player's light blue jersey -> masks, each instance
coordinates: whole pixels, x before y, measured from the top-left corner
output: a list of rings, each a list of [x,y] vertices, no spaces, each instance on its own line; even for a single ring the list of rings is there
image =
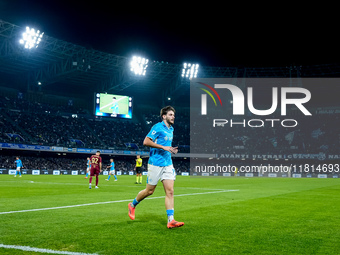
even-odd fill
[[[15,160],[15,162],[17,167],[22,167],[23,165],[22,166],[22,161],[19,159]]]
[[[111,162],[110,167],[111,172],[112,171],[116,169],[115,168],[114,166],[115,166],[114,162]]]
[[[112,113],[117,114],[119,113],[119,107],[117,102],[115,102],[112,106],[111,108],[112,112]]]
[[[159,122],[152,127],[150,131],[147,135],[147,137],[151,138],[156,144],[159,144],[165,146],[172,146],[173,136],[173,132],[174,130],[172,126],[168,128],[164,122]],[[156,166],[167,166],[172,165],[171,153],[167,151],[161,149],[155,148],[150,148],[150,157],[148,163],[149,164]]]
[[[90,160],[87,160],[87,167],[90,167],[91,163],[90,164]]]

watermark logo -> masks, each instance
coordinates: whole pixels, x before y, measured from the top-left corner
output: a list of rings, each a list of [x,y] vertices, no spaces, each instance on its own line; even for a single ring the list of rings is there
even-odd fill
[[[207,95],[208,94],[211,97],[216,107],[217,105],[216,101],[215,99],[211,92],[204,88],[199,88],[205,92],[208,93],[206,94],[202,94],[201,96],[201,100],[202,104],[201,109],[201,113],[202,115],[206,115],[207,113]],[[222,106],[222,102],[220,97],[216,90],[211,86],[207,84],[202,82],[197,82],[202,85],[203,85],[208,88],[215,94],[219,101],[221,106]]]
[[[311,171],[317,162],[326,162],[328,167],[320,168],[329,173],[333,169],[338,169],[338,165],[333,164],[340,155],[336,155],[337,141],[337,135],[332,124],[339,118],[340,110],[338,96],[340,80],[335,78],[318,78],[286,77],[276,78],[276,71],[271,69],[263,69],[263,78],[261,72],[248,70],[244,73],[236,73],[223,70],[216,78],[191,78],[190,85],[190,134],[187,141],[191,143],[188,155],[190,159],[190,176],[240,176],[253,177],[257,176],[280,177],[289,177],[295,174],[316,174]],[[188,89],[185,83],[182,88]]]
[[[246,88],[246,97],[243,91],[236,85],[225,83],[215,83],[212,85],[202,82],[196,82],[196,84],[204,85],[204,88],[198,88],[205,92],[201,94],[201,100],[200,104],[201,110],[201,116],[209,115],[208,108],[208,94],[214,103],[215,107],[219,105],[226,110],[229,104],[225,104],[223,105],[221,97],[227,94],[231,94],[232,98],[230,102],[232,105],[232,116],[242,116],[246,115],[246,109],[249,114],[252,114],[258,116],[269,116],[275,113],[279,108],[281,116],[286,116],[288,106],[293,106],[300,111],[306,116],[312,116],[311,112],[304,105],[309,102],[311,98],[311,94],[308,89],[299,87],[271,87],[271,104],[269,108],[265,109],[259,109],[254,106],[254,91],[257,88],[249,87]],[[276,123],[280,123],[282,127],[294,127],[298,125],[297,119],[280,119],[267,117],[266,119],[254,119],[238,121],[231,119],[223,119],[221,118],[213,120],[213,127],[220,126],[224,127],[227,123],[231,127],[236,125],[245,127],[247,126],[256,128],[263,127],[268,124],[274,127]],[[245,107],[247,104],[247,110]]]
[[[281,90],[281,114],[282,116],[286,115],[287,111],[287,104],[295,105],[305,115],[312,115],[305,107],[303,104],[308,102],[311,98],[311,94],[310,91],[304,88],[282,87]],[[233,98],[232,102],[233,106],[233,115],[245,115],[245,109],[244,105],[245,99],[244,95],[241,89],[235,85],[229,84],[215,84],[214,88],[206,83],[198,82],[203,85],[204,85],[212,90],[218,98],[222,107],[222,102],[219,95],[215,89],[226,89],[230,91]],[[255,115],[263,116],[273,114],[276,110],[278,106],[278,88],[273,86],[272,90],[272,104],[270,108],[265,110],[259,110],[254,107],[253,98],[253,88],[248,86],[247,91],[247,103],[249,111]],[[201,98],[201,115],[207,115],[207,95],[202,93]],[[295,99],[288,98],[288,94],[301,94],[305,96],[302,98],[293,98]],[[205,89],[201,88],[201,89],[211,96],[216,106],[216,100],[210,92]]]

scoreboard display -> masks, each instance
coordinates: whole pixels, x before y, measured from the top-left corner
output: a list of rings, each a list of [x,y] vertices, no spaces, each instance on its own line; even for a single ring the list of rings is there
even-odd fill
[[[119,95],[103,93],[95,93],[95,115],[98,116],[117,118],[126,118],[131,119],[132,117],[132,97],[127,96],[123,95]]]

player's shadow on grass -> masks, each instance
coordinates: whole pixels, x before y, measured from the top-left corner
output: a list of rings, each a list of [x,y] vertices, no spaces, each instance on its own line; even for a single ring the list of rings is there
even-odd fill
[[[145,222],[149,223],[153,222],[154,223],[158,223],[161,225],[162,225],[166,224],[167,220],[166,216],[167,215],[163,216],[156,214],[148,213],[146,214],[138,215],[135,220],[128,220],[127,223],[130,224],[147,223]]]

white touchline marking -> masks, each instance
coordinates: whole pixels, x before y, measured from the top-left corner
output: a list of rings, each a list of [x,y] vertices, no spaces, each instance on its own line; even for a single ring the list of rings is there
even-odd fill
[[[56,254],[73,255],[99,255],[95,253],[87,253],[75,252],[63,251],[59,251],[47,249],[38,248],[27,246],[9,245],[0,244],[0,248],[13,249],[25,251],[37,252],[42,253]]]
[[[189,189],[204,190],[219,191],[225,191],[225,189],[208,188],[194,187],[174,187],[175,190],[180,189]]]
[[[0,212],[0,215],[5,214],[21,213],[26,212],[42,211],[49,210],[61,209],[70,208],[87,206],[94,205],[109,204],[113,203],[128,202],[132,201],[132,199],[127,199],[125,200],[120,200],[112,201],[100,202],[83,204],[75,205],[64,206],[54,207],[45,208],[31,209],[16,211]],[[183,194],[173,195],[176,197],[188,196],[197,195],[211,194],[227,192],[231,192],[240,191],[238,190],[218,190],[220,191],[203,192],[197,193],[193,193]],[[156,199],[165,198],[165,196],[160,196],[158,197],[149,197],[145,199]]]

